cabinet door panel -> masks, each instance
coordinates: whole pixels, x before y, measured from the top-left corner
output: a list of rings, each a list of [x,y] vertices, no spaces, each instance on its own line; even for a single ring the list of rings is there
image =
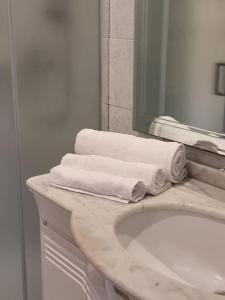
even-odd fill
[[[84,258],[78,248],[77,248],[66,240],[62,238],[52,231],[46,228],[42,229],[42,255],[43,277],[43,282],[44,300],[86,300],[87,287],[86,280],[86,272],[85,274],[86,263]]]
[[[47,258],[45,268],[45,289],[44,293],[45,297],[45,300],[64,300],[62,299],[71,300],[86,300],[86,295],[85,288],[79,280],[74,276],[61,267],[56,263],[50,259]]]

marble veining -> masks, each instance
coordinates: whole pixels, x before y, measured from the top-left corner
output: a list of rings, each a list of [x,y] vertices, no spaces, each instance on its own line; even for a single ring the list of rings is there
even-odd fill
[[[152,209],[159,209],[164,208],[196,212],[218,218],[225,221],[225,191],[218,188],[193,179],[188,179],[181,184],[177,185],[161,195],[154,197],[148,197],[137,204],[132,204],[126,205],[98,198],[65,191],[49,186],[49,175],[42,175],[28,180],[27,184],[32,191],[38,193],[67,210],[71,212],[71,228],[76,242],[85,255],[94,266],[105,276],[126,292],[140,300],[211,300],[222,299],[221,296],[208,293],[199,290],[188,286],[157,273],[147,266],[145,266],[133,257],[119,242],[116,236],[115,228],[119,221],[130,215]]]

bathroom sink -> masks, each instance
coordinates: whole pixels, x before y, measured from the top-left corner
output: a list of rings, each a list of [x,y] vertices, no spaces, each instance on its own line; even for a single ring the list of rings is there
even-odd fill
[[[159,273],[190,286],[206,291],[222,295],[225,295],[225,222],[218,219],[203,215],[189,212],[174,210],[160,210],[154,209],[145,212],[132,215],[121,221],[117,224],[116,229],[117,238],[124,248],[137,260],[146,267],[147,266]]]

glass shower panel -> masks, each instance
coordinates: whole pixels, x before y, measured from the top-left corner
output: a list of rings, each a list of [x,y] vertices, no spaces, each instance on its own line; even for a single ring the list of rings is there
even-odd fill
[[[17,153],[18,155],[16,132],[15,127],[13,98],[11,69],[10,50],[9,22],[8,5],[7,0],[0,0],[0,87],[0,236],[1,240],[0,245],[0,298],[6,300],[23,300],[23,284],[22,251],[21,217],[20,215],[21,209],[18,166]]]
[[[50,168],[60,163],[61,156],[68,152],[73,152],[74,139],[77,132],[82,128],[86,127],[98,129],[99,125],[99,0],[11,0],[14,43],[14,54],[16,61],[17,95],[17,101],[19,120],[20,144],[20,162],[21,170],[24,232],[25,236],[25,251],[27,290],[27,300],[41,300],[41,282],[39,232],[39,224],[37,208],[32,196],[27,190],[25,182],[28,177],[49,172]]]

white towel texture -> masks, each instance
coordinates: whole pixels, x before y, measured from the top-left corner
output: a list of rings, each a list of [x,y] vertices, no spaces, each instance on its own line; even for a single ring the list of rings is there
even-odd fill
[[[51,169],[50,174],[50,184],[53,186],[72,191],[91,195],[105,198],[123,203],[136,202],[144,198],[146,191],[145,186],[143,182],[133,178],[127,178],[121,177],[99,172],[90,171],[82,170],[78,168],[74,167],[73,168],[61,165]]]
[[[76,139],[75,148],[75,153],[81,155],[95,155],[113,158],[135,163],[135,162],[158,165],[159,167],[163,169],[166,174],[168,181],[175,183],[182,181],[186,177],[187,173],[185,168],[186,162],[186,153],[184,145],[174,142],[165,142],[154,139],[149,139],[141,138],[125,134],[98,131],[90,129],[84,129],[79,132]]]
[[[125,178],[134,178],[144,182],[146,189],[146,193],[153,195],[156,195],[166,190],[172,186],[166,179],[166,175],[162,169],[155,165],[140,163],[136,163],[128,162],[116,159],[109,158],[101,156],[91,155],[87,155],[67,154],[62,158],[61,165],[69,167],[73,167],[84,170],[89,171],[99,172],[113,175]]]

